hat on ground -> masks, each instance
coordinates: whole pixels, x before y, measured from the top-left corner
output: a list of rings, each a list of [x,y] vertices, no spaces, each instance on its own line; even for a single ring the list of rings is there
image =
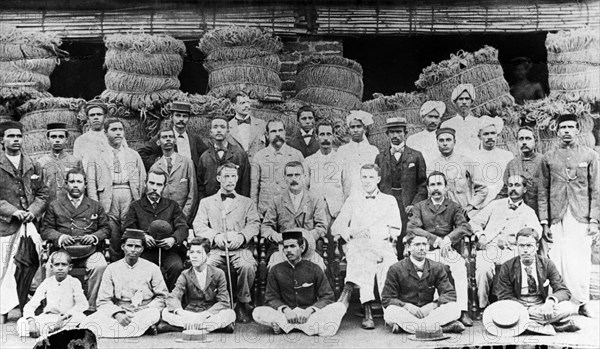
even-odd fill
[[[173,231],[172,227],[169,223],[164,220],[154,220],[148,227],[148,234],[152,236],[155,240],[161,240],[172,236]]]
[[[565,114],[558,116],[556,120],[556,125],[559,126],[560,124],[561,123],[567,121],[573,121],[577,122],[577,116],[574,114]]]
[[[436,130],[436,139],[439,135],[444,134],[450,134],[456,137],[456,133],[455,129],[446,127],[442,128],[438,128],[440,129]]]
[[[516,301],[510,300],[502,300],[491,304],[484,310],[482,322],[486,331],[495,336],[506,338],[507,337],[515,337],[521,335],[528,327],[528,323],[530,322],[528,310],[523,305]]]
[[[180,112],[191,113],[191,105],[190,103],[182,102],[172,102],[169,108],[170,111],[172,112],[176,111]]]
[[[473,85],[471,84],[460,84],[452,90],[451,98],[452,102],[455,102],[458,97],[464,92],[468,93],[472,100],[475,100],[475,90]]]
[[[7,121],[0,123],[0,137],[4,137],[4,132],[9,129],[18,129],[23,132],[23,126],[20,122],[9,120],[11,121]]]
[[[386,119],[386,129],[401,128],[405,128],[407,127],[407,123],[405,118],[401,117],[395,117],[391,118]]]
[[[367,112],[360,110],[352,110],[346,118],[346,122],[348,126],[350,125],[351,121],[356,120],[358,120],[362,122],[364,126],[368,126],[372,124],[373,124],[373,115]]]
[[[502,118],[498,117],[491,117],[486,115],[479,117],[479,130],[489,126],[494,126],[498,135],[502,132],[504,126],[504,122]]]
[[[128,239],[139,239],[144,241],[145,239],[145,234],[143,230],[127,228],[124,233],[121,239],[122,241],[126,241]]]
[[[446,106],[444,102],[440,101],[426,101],[421,107],[419,113],[421,117],[423,117],[428,114],[436,110],[441,117],[444,114],[446,110]]]
[[[447,339],[451,336],[444,334],[439,324],[428,324],[424,326],[419,326],[414,335],[409,335],[408,339],[415,341],[437,341]]]

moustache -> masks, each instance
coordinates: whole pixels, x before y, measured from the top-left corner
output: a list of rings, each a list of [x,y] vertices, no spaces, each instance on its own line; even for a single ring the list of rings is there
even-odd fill
[[[324,145],[331,145],[331,142],[329,141],[322,141],[321,144]]]
[[[440,194],[441,195],[442,194],[441,191],[437,190],[432,191],[432,194]]]
[[[515,190],[511,190],[509,193],[509,195],[516,194],[517,194]]]
[[[284,142],[284,141],[283,137],[279,136],[275,136],[275,139],[274,137],[273,142]]]
[[[293,181],[289,184],[294,185],[299,185],[299,182],[295,181]]]
[[[521,149],[532,149],[527,145],[523,145],[522,144]]]

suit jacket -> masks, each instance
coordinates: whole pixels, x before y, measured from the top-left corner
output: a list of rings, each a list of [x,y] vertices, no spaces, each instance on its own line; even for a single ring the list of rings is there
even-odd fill
[[[226,162],[232,162],[239,166],[238,171],[238,180],[235,191],[243,196],[250,197],[250,165],[247,154],[243,151],[241,147],[228,142],[223,159],[219,159],[216,150],[212,144],[201,156],[196,169],[198,188],[198,195],[200,200],[213,195],[218,192],[220,188],[220,183],[216,180],[218,166]]]
[[[163,155],[162,150],[158,144],[157,146],[158,134],[150,139],[147,143],[138,150],[138,152],[143,161],[146,171],[148,171],[156,161],[156,159],[161,157]],[[208,147],[199,135],[193,134],[188,130],[187,133],[190,144],[191,159],[195,165],[198,164],[200,156]],[[175,148],[177,152],[177,144]]]
[[[303,196],[297,212],[295,209],[288,189],[269,202],[261,227],[261,236],[267,238],[291,228],[303,228],[307,230],[310,235],[309,237],[314,241],[326,235],[328,222],[324,200],[306,190],[303,191]]]
[[[392,165],[392,160],[395,161],[394,157],[391,153],[389,148],[382,150],[376,158],[375,163],[380,167],[381,179],[379,186],[380,191],[386,194],[393,195],[392,189],[393,187],[393,177],[398,176],[400,180],[400,184],[402,189],[401,196],[404,207],[413,205],[427,198],[427,191],[426,187],[427,179],[425,162],[421,153],[405,145],[400,160],[400,172],[396,172],[397,170]]]
[[[0,236],[9,236],[17,232],[22,223],[11,215],[18,210],[27,210],[33,213],[37,219],[41,218],[46,208],[49,192],[47,187],[44,182],[41,168],[33,163],[29,156],[21,155],[20,167],[22,168],[22,176],[19,176],[11,162],[3,152],[0,157]],[[20,192],[22,186],[24,192]]]
[[[87,166],[87,193],[89,198],[99,202],[107,213],[109,212],[112,200],[112,181],[113,163],[111,159],[110,149],[104,148],[92,155]],[[144,190],[146,179],[146,172],[142,160],[137,152],[127,147],[122,147],[125,154],[125,162],[122,166],[129,171],[129,184],[133,200],[139,200]]]
[[[195,312],[207,311],[212,314],[216,314],[221,311],[229,308],[230,302],[226,278],[224,272],[218,268],[207,264],[207,278],[205,288],[201,289],[193,267],[185,270],[181,273],[177,280],[174,288],[167,297],[166,304],[168,310],[172,311],[183,308],[183,304],[185,304],[185,310]]]
[[[197,197],[197,190],[195,170],[192,160],[186,157],[177,154],[172,161],[172,169],[170,174],[167,170],[167,166],[162,156],[156,160],[150,169],[159,169],[168,174],[168,178],[162,194],[162,197],[175,201],[180,206],[187,219],[189,225],[193,219],[193,208],[196,203]]]
[[[302,153],[303,157],[306,158],[311,155],[317,152],[320,148],[320,146],[316,136],[316,131],[317,130],[313,129],[313,133],[309,143],[307,145],[301,133],[300,129],[298,129],[293,136],[288,139],[286,143],[290,146],[298,150]]]
[[[244,196],[237,194],[226,212],[219,191],[214,195],[201,200],[198,212],[193,223],[194,233],[213,242],[216,235],[225,231],[234,231],[242,234],[245,238],[245,243],[241,248],[245,248],[254,236],[257,236],[259,232],[260,219],[255,205],[252,200]],[[222,226],[225,220],[226,227]]]
[[[557,302],[566,301],[570,300],[571,294],[569,290],[565,285],[563,280],[555,264],[548,258],[537,255],[536,260],[537,283],[544,301],[548,296],[548,285],[551,287],[553,292],[552,297],[556,298]],[[493,289],[493,293],[497,296],[498,300],[517,300],[521,296],[522,276],[520,257],[515,257],[502,264],[498,274],[496,283]]]
[[[161,198],[155,211],[152,206],[148,198],[144,195],[141,199],[135,201],[131,204],[126,216],[123,229],[132,228],[147,231],[149,225],[156,220],[163,220],[171,224],[173,231],[173,236],[176,240],[176,244],[181,245],[183,241],[187,239],[188,235],[188,227],[186,222],[186,218],[178,204],[174,201],[166,198]]]
[[[247,149],[243,147],[241,135],[236,119],[230,120],[230,132],[228,138],[227,137],[228,142],[238,145],[246,152],[250,161],[252,161],[253,156],[260,150],[267,146],[266,131],[266,121],[252,116],[250,116],[251,120],[249,140]]]
[[[460,251],[458,244],[464,236],[470,236],[472,232],[471,228],[465,217],[464,211],[458,203],[454,202],[446,197],[437,211],[431,199],[424,200],[416,204],[413,208],[412,213],[407,226],[407,232],[417,235],[427,237],[431,246],[437,238],[449,237],[455,247]]]
[[[44,217],[42,227],[40,234],[43,240],[51,240],[54,244],[58,244],[59,238],[63,235],[77,236],[90,235],[96,236],[99,243],[110,236],[110,228],[107,214],[99,203],[84,196],[81,202],[77,208],[74,207],[66,193],[62,193],[53,201],[49,205]],[[78,226],[80,229],[73,227]]]
[[[391,305],[402,306],[407,303],[420,307],[433,302],[434,294],[437,289],[438,292],[438,304],[443,304],[456,301],[456,293],[454,287],[451,283],[445,269],[444,265],[429,259],[425,259],[422,277],[419,278],[415,267],[409,257],[407,257],[396,263],[389,268],[381,297],[382,301],[382,305],[386,308]]]

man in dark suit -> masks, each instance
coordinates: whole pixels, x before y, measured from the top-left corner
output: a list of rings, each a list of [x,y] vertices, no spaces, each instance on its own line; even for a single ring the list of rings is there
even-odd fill
[[[170,225],[172,235],[166,238],[156,239],[146,232],[145,236],[147,247],[142,254],[141,257],[162,266],[168,290],[172,290],[178,277],[183,269],[183,259],[181,255],[185,256],[185,248],[182,243],[188,238],[188,226],[186,222],[186,218],[177,202],[161,197],[167,178],[167,174],[160,170],[151,170],[148,174],[146,189],[146,195],[132,203],[125,219],[124,228],[139,229],[147,232],[151,223],[157,220],[163,220]]]
[[[293,136],[288,139],[287,144],[292,147],[300,151],[305,158],[315,153],[319,150],[320,146],[314,131],[315,121],[315,112],[310,106],[301,106],[297,112],[297,120],[300,126],[300,128]]]
[[[158,332],[181,331],[188,326],[205,329],[210,332],[220,328],[226,328],[226,332],[233,332],[233,324],[236,318],[235,312],[230,307],[230,298],[227,288],[227,282],[225,274],[222,270],[207,263],[211,243],[207,238],[196,237],[190,242],[188,254],[192,267],[183,271],[177,280],[175,287],[168,297],[166,303],[167,307],[163,310],[162,315],[163,322],[158,325]]]
[[[172,102],[170,107],[171,115],[171,120],[176,136],[176,152],[181,155],[192,159],[193,163],[197,166],[200,156],[208,147],[198,135],[186,132],[191,112],[191,104],[183,102]],[[159,157],[163,155],[161,147],[157,144],[158,135],[149,140],[145,146],[141,147],[138,152],[144,163],[146,170],[149,171],[151,167]]]
[[[390,148],[382,149],[374,161],[381,168],[381,181],[378,186],[381,192],[392,195],[397,199],[402,221],[402,231],[400,236],[399,251],[399,255],[402,255],[403,247],[401,242],[403,237],[406,233],[406,228],[409,214],[415,204],[427,198],[426,181],[427,183],[426,166],[422,154],[418,151],[405,145],[406,129],[406,120],[403,118],[391,118],[386,120],[386,133],[390,140]]]
[[[555,264],[548,258],[537,254],[539,235],[536,230],[529,228],[523,228],[517,234],[517,247],[519,256],[513,258],[503,264],[498,274],[498,278],[493,291],[499,300],[511,300],[519,302],[528,308],[530,319],[541,325],[551,324],[556,332],[574,332],[580,329],[579,325],[568,317],[577,313],[578,307],[575,303],[570,302],[571,293],[565,284]],[[552,290],[552,294],[548,294],[548,285]]]
[[[87,294],[90,306],[89,311],[96,311],[96,299],[104,271],[107,265],[102,249],[104,242],[110,235],[110,228],[107,215],[99,203],[85,196],[86,176],[82,169],[71,169],[66,175],[66,192],[62,193],[53,201],[49,205],[44,218],[40,236],[45,240],[51,240],[55,247],[69,249],[72,245],[87,251],[82,254],[82,258],[72,255],[73,265],[77,267],[85,267],[88,280],[88,287]],[[47,263],[47,275],[52,275],[50,263]]]
[[[399,333],[401,329],[409,333],[414,333],[419,329],[430,324],[439,323],[443,331],[458,333],[462,332],[465,328],[460,322],[456,321],[460,315],[460,307],[456,302],[456,293],[442,264],[426,258],[429,245],[427,238],[423,236],[408,234],[405,240],[410,256],[392,265],[388,271],[385,283],[381,297],[384,308],[384,318],[386,322],[392,324],[392,333]],[[434,294],[437,289],[438,299],[434,302]]]
[[[10,121],[0,124],[0,143],[5,151],[0,156],[0,243],[3,249],[0,261],[0,270],[4,271],[0,277],[0,294],[2,294],[2,301],[0,305],[0,324],[4,322],[9,311],[20,304],[22,308],[26,302],[31,281],[22,285],[14,286],[20,275],[15,275],[15,259],[7,257],[14,255],[20,244],[23,229],[31,236],[38,236],[35,225],[31,223],[41,218],[46,208],[49,191],[43,180],[42,171],[29,157],[22,153],[23,126],[20,122]],[[37,256],[27,255],[28,258],[37,259]],[[25,257],[21,253],[19,257]]]

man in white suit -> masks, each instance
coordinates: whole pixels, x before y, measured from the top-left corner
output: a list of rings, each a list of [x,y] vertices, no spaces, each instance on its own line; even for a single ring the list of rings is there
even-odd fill
[[[217,171],[217,179],[222,187],[216,194],[201,200],[198,211],[193,223],[195,235],[207,238],[213,245],[208,257],[208,264],[218,267],[226,262],[225,250],[226,244],[229,252],[230,261],[237,274],[237,298],[236,317],[239,322],[247,323],[251,321],[251,290],[255,279],[257,264],[248,246],[253,237],[258,235],[260,221],[256,207],[251,199],[235,193],[235,189],[238,178],[237,165],[229,162],[220,166]]]
[[[230,99],[232,105],[235,112],[234,118],[229,122],[230,130],[228,141],[240,146],[247,154],[250,161],[252,161],[253,156],[260,150],[266,147],[266,139],[265,135],[266,125],[265,121],[252,116],[250,110],[250,98],[243,92],[236,92]]]

